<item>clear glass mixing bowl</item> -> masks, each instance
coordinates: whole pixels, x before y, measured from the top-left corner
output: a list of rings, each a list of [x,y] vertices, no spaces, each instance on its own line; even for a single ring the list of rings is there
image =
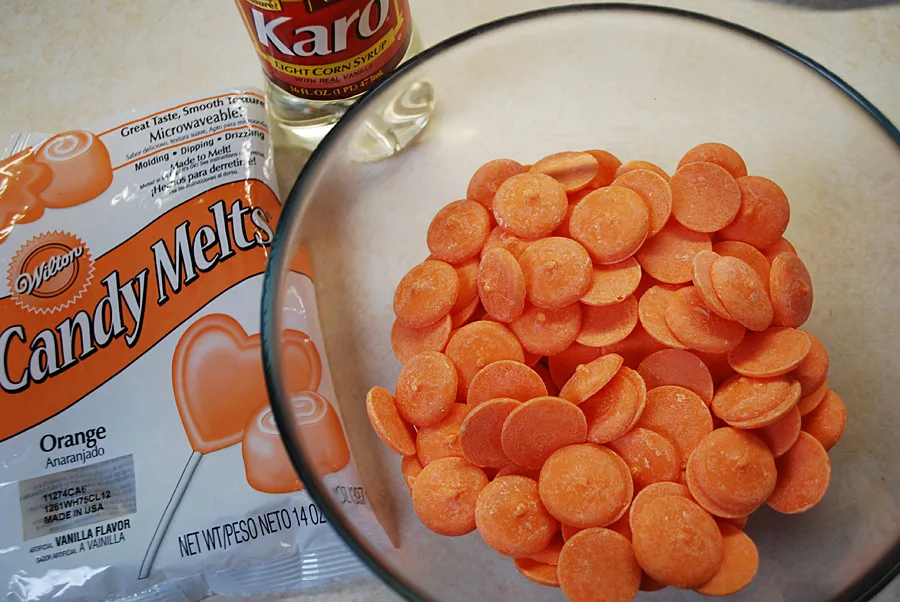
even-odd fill
[[[782,516],[764,508],[752,516],[747,529],[759,548],[762,563],[756,581],[734,599],[758,602],[864,600],[892,579],[900,560],[900,324],[900,132],[865,99],[822,66],[767,37],[711,18],[669,9],[620,5],[582,5],[527,14],[492,23],[451,38],[413,60],[355,106],[312,155],[285,205],[267,273],[262,323],[269,392],[292,462],[337,531],[379,576],[408,599],[446,602],[563,600],[561,592],[525,581],[509,561],[490,550],[476,533],[460,538],[445,538],[427,531],[415,518],[396,456],[380,443],[367,421],[364,399],[370,386],[392,388],[401,366],[391,353],[392,293],[402,274],[429,254],[424,240],[430,219],[441,206],[464,196],[468,179],[478,166],[491,158],[510,157],[526,163],[562,149],[606,148],[624,160],[644,158],[672,170],[685,149],[709,140],[725,142],[742,153],[751,172],[778,181],[791,199],[792,219],[787,234],[813,275],[816,298],[808,328],[822,339],[831,354],[830,384],[847,402],[849,418],[844,438],[832,452],[832,486],[822,503],[804,515]],[[378,542],[363,526],[356,513],[315,476],[307,459],[314,455],[288,421],[283,362],[277,342],[288,312],[297,311],[297,297],[285,283],[290,263],[300,245],[309,248],[315,272],[320,320],[349,442],[365,481],[367,503],[376,509],[397,547]],[[427,128],[405,151],[381,162],[360,162],[359,144],[373,144],[372,130],[401,92],[420,81],[431,83],[438,104]],[[699,594],[671,589],[641,596],[667,602],[700,599]]]

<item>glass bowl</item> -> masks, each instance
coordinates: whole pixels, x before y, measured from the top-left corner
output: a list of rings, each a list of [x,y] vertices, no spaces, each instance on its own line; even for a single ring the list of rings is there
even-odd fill
[[[752,517],[747,528],[762,556],[757,579],[733,599],[758,602],[865,600],[896,575],[900,553],[900,320],[900,201],[900,133],[875,107],[821,65],[769,38],[720,20],[676,10],[630,5],[585,5],[533,12],[484,25],[443,42],[408,63],[353,108],[312,155],[285,204],[266,276],[262,325],[269,392],[282,435],[296,469],[336,530],[375,572],[406,599],[448,602],[563,600],[560,591],[536,585],[519,576],[510,560],[491,551],[476,533],[453,539],[432,534],[416,520],[396,457],[378,439],[367,421],[364,398],[375,384],[392,390],[401,366],[390,350],[393,290],[406,271],[429,255],[424,235],[432,217],[442,205],[464,196],[470,175],[487,160],[506,156],[527,164],[558,150],[606,148],[624,160],[646,159],[672,171],[685,150],[704,141],[721,141],[739,150],[752,173],[778,181],[791,199],[792,217],[787,234],[812,273],[816,303],[806,328],[818,335],[831,353],[830,384],[848,404],[848,425],[842,441],[832,451],[832,484],[823,502],[803,515],[782,516],[764,507]],[[299,302],[285,276],[299,247],[309,248],[315,273],[320,321],[347,436],[364,481],[366,503],[376,510],[395,547],[368,529],[356,506],[309,470],[315,453],[290,424],[284,376],[290,369],[279,354],[280,331]],[[428,127],[402,152],[380,162],[359,161],[358,146],[399,95],[418,82],[430,82],[437,102]],[[700,599],[699,593],[670,589],[640,596],[665,601]]]

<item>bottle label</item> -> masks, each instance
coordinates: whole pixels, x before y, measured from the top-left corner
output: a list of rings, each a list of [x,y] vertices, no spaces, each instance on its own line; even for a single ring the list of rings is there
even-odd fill
[[[292,95],[310,100],[334,100],[352,97],[367,90],[389,73],[400,63],[409,45],[410,19],[408,0],[235,0],[265,71],[271,81]]]

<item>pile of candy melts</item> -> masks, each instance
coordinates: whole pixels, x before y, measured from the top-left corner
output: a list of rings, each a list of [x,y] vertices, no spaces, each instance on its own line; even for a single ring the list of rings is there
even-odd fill
[[[726,144],[704,143],[685,153],[672,176],[645,160],[622,163],[607,151],[559,152],[526,166],[509,159],[492,160],[475,171],[465,197],[440,209],[427,230],[428,258],[408,271],[396,287],[391,344],[403,366],[393,394],[379,386],[367,393],[367,413],[382,442],[402,457],[401,467],[417,517],[440,536],[460,536],[477,530],[487,545],[511,559],[521,575],[541,585],[559,587],[570,601],[630,601],[639,590],[654,591],[671,585],[713,596],[731,595],[747,586],[758,572],[759,558],[755,543],[742,531],[750,515],[764,504],[786,515],[807,511],[824,497],[830,481],[829,449],[841,438],[846,422],[846,405],[828,386],[829,357],[819,338],[800,328],[811,314],[813,294],[809,272],[784,235],[791,214],[786,194],[771,179],[749,175],[742,157]]]

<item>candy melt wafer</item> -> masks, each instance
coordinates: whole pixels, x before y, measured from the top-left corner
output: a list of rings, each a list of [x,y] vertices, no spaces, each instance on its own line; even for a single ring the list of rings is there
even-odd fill
[[[355,516],[373,537],[387,543],[372,513],[349,449],[319,327],[310,256],[298,248],[285,282],[291,291],[273,348],[280,346],[282,405],[270,408],[263,365],[259,313],[263,277],[280,214],[264,97],[254,91],[226,90],[139,109],[91,127],[48,136],[20,135],[19,153],[0,161],[0,387],[0,456],[20,459],[0,466],[0,505],[5,519],[0,524],[0,598],[14,600],[185,599],[199,582],[206,594],[237,592],[251,597],[271,589],[273,571],[278,571],[278,587],[289,591],[322,581],[322,575],[342,579],[365,572],[331,528],[305,488],[313,480],[326,482],[325,491],[354,498]],[[367,405],[385,440],[402,453],[415,454],[414,430],[401,419],[388,390],[375,390]],[[396,347],[401,357],[415,349],[440,351],[450,335],[447,321],[426,332],[397,329]],[[307,475],[302,482],[282,440],[282,435],[302,441]],[[295,559],[301,554],[317,565],[316,573]],[[26,501],[53,498],[53,506]]]
[[[503,248],[497,248],[484,253],[481,260],[477,275],[477,290],[478,296],[487,314],[492,318],[505,323],[510,322],[520,317],[525,309],[527,289],[527,282],[521,266],[513,254]]]
[[[491,400],[501,398],[510,398],[523,402],[547,395],[546,385],[539,374],[535,370],[520,362],[512,360],[500,360],[487,365],[481,369],[473,378],[468,391],[467,404],[472,407]]]
[[[737,527],[727,524],[719,523],[723,544],[723,557],[721,567],[712,579],[696,590],[700,593],[709,596],[724,596],[731,595],[745,588],[755,576],[759,568],[759,554],[756,546],[750,538]]]
[[[610,185],[616,177],[617,170],[622,163],[616,156],[609,152],[604,150],[587,150],[586,152],[595,158],[598,163],[598,172],[588,185],[589,189],[595,189],[604,187]]]
[[[795,407],[783,417],[777,421],[769,425],[753,430],[753,433],[762,439],[769,447],[776,459],[788,451],[798,437],[801,429],[801,415],[799,409]]]
[[[658,233],[669,219],[672,207],[672,192],[669,183],[660,175],[652,171],[644,169],[636,169],[624,173],[611,184],[631,189],[639,194],[646,204],[649,214],[649,225],[648,236],[653,236]]]
[[[829,366],[829,359],[827,351],[820,339],[811,333],[807,332],[810,343],[810,350],[797,366],[791,372],[789,376],[801,384],[801,395],[805,396],[811,393],[826,380]]]
[[[452,320],[449,314],[430,326],[417,329],[403,325],[399,320],[395,320],[391,332],[391,340],[392,348],[397,359],[404,363],[420,353],[428,351],[443,351],[449,340],[452,328]]]
[[[532,239],[548,235],[560,224],[565,216],[568,204],[564,187],[550,176],[539,173],[528,173],[510,177],[499,187],[494,197],[494,214],[500,227],[517,236]]]
[[[575,535],[567,542],[560,555],[560,562],[557,568],[561,588],[568,599],[574,602],[588,602],[598,599],[598,592],[603,592],[600,599],[615,600],[628,600],[636,596],[641,580],[641,570],[636,560],[634,551],[629,541],[623,536],[608,529],[587,529]]]
[[[631,473],[635,490],[639,490],[656,482],[677,480],[680,470],[679,452],[667,438],[651,430],[642,428],[634,428],[624,435],[608,443],[608,447],[624,459]]]
[[[416,478],[412,487],[412,500],[417,517],[430,529],[436,533],[449,536],[460,536],[475,530],[475,507],[480,493],[488,484],[488,480],[483,471],[461,458],[449,457],[436,460],[425,467]]]
[[[586,418],[588,426],[587,440],[594,443],[606,443],[622,436],[629,430],[640,416],[646,404],[646,392],[641,378],[633,379],[628,376],[629,368],[623,368],[599,391],[584,402],[580,407]]]
[[[531,353],[551,356],[568,348],[577,338],[582,331],[583,311],[579,304],[574,303],[557,310],[547,310],[532,306],[526,308],[522,315],[511,323],[510,327],[524,349]]]
[[[680,467],[685,466],[694,449],[704,437],[713,430],[712,419],[709,411],[698,395],[682,387],[668,385],[652,389],[647,392],[647,404],[639,420],[638,425],[660,434],[670,440],[679,452]]]
[[[621,262],[603,266],[593,266],[591,286],[580,300],[586,305],[599,306],[613,305],[623,301],[636,290],[640,282],[642,273],[639,265],[633,257]]]
[[[480,534],[487,544],[503,555],[518,557],[539,552],[549,545],[559,528],[559,523],[544,507],[540,499],[537,482],[529,478],[521,476],[506,476],[497,478],[483,489],[479,495],[475,510],[475,521]]]
[[[433,324],[449,313],[456,302],[460,287],[458,274],[450,264],[441,261],[428,260],[410,270],[400,282],[394,296],[394,311],[399,322],[411,328],[422,328]]]
[[[439,421],[449,413],[457,396],[458,380],[455,367],[447,355],[437,352],[425,352],[411,358],[399,375],[396,390],[397,408],[404,419],[416,426],[429,426]]]
[[[463,422],[469,411],[465,404],[453,403],[449,412],[443,419],[431,425],[421,427],[417,430],[415,440],[415,452],[424,466],[426,466],[435,460],[446,457],[462,457],[459,438]]]
[[[801,397],[797,405],[799,411],[801,416],[805,416],[814,410],[823,400],[829,389],[829,384],[827,378],[821,384],[807,395]]]
[[[721,568],[723,559],[722,536],[716,523],[710,515],[693,501],[683,496],[661,496],[649,501],[641,510],[633,515],[631,520],[634,550],[639,565],[655,580],[662,584],[685,588],[700,587],[711,580]],[[690,541],[690,545],[683,545],[683,541]]]
[[[457,391],[459,398],[465,399],[470,384],[477,372],[494,361],[510,359],[520,362],[524,361],[524,353],[520,343],[509,329],[497,323],[486,321],[477,321],[459,328],[451,337],[446,348],[446,354],[455,365],[459,378],[459,384]]]
[[[682,166],[674,173],[670,181],[672,196],[672,215],[679,223],[696,232],[715,232],[732,223],[741,206],[741,193],[737,183],[727,170],[713,163],[693,162]]]
[[[565,446],[585,442],[587,432],[587,422],[581,410],[573,404],[563,399],[551,397],[540,397],[529,401],[514,410],[504,422],[501,439],[503,451],[512,462],[530,468],[539,468],[553,452]]]
[[[418,476],[424,468],[416,455],[411,455],[409,456],[404,456],[401,462],[401,472],[411,494],[413,485]]]
[[[554,355],[548,357],[548,368],[552,378],[557,387],[562,388],[574,374],[578,366],[589,363],[601,355],[600,349],[595,348],[582,345],[578,343],[572,343],[562,351]]]
[[[521,164],[509,159],[496,159],[483,164],[473,175],[468,185],[466,197],[471,200],[479,202],[488,209],[493,209],[494,195],[501,184],[511,177],[525,172],[526,170]]]
[[[809,270],[783,235],[790,213],[786,193],[773,182],[751,173],[735,148],[707,141],[687,151],[670,178],[660,166],[639,159],[622,163],[608,151],[560,151],[527,166],[505,158],[484,164],[472,178],[467,198],[487,210],[496,226],[476,252],[464,209],[480,216],[482,210],[454,201],[439,211],[433,225],[455,215],[441,242],[467,259],[429,268],[435,277],[408,277],[398,289],[403,296],[420,286],[421,295],[396,322],[439,320],[431,327],[393,326],[392,343],[406,364],[396,387],[406,395],[411,351],[445,352],[457,370],[457,395],[451,414],[437,425],[417,427],[417,456],[403,458],[401,471],[407,483],[419,481],[421,466],[450,461],[482,471],[490,482],[477,497],[475,527],[490,547],[515,559],[510,568],[540,586],[560,587],[569,600],[630,600],[639,590],[653,592],[672,585],[713,596],[727,596],[748,586],[760,567],[756,545],[743,531],[751,514],[765,503],[784,514],[807,511],[826,495],[831,470],[826,450],[837,444],[846,426],[847,407],[828,386],[829,356],[821,341],[801,327],[812,311],[813,289]],[[452,488],[441,495],[460,495],[460,506],[423,515],[423,522],[437,532],[462,509],[468,518],[470,489]],[[425,398],[413,409],[400,402],[398,416],[430,410]],[[478,297],[471,301],[471,275],[477,263]],[[453,271],[459,280],[457,298],[449,310]],[[445,374],[427,377],[432,389],[444,386]],[[393,431],[401,437],[415,427],[401,421]],[[447,314],[453,333],[445,341]]]
[[[690,163],[701,162],[712,163],[724,168],[733,178],[740,178],[747,175],[747,168],[742,157],[732,148],[724,144],[711,142],[699,144],[699,145],[689,150],[681,159],[678,164],[678,169]]]
[[[802,419],[802,429],[817,439],[826,451],[830,450],[840,439],[846,426],[847,416],[847,409],[842,399],[835,393],[829,390],[820,404]]]
[[[461,200],[447,206],[436,215],[429,228],[427,236],[428,246],[434,258],[453,264],[459,264],[478,254],[490,232],[490,219],[488,211],[480,204],[473,201]]]
[[[767,500],[768,505],[777,511],[787,514],[792,514],[806,511],[820,501],[827,490],[831,475],[831,465],[826,451],[819,441],[811,435],[802,431],[795,444],[782,456],[777,461],[776,466],[778,477],[774,490]]]
[[[652,354],[643,360],[638,367],[638,372],[644,380],[648,388],[653,389],[659,386],[672,385],[680,386],[695,393],[708,405],[713,401],[714,385],[710,371],[698,356],[686,351],[678,349],[666,349]]]
[[[530,558],[516,558],[514,561],[516,569],[524,576],[533,582],[550,587],[559,587],[558,571],[556,565],[547,564],[536,561]]]
[[[608,346],[622,341],[633,331],[638,321],[638,302],[633,296],[629,296],[623,301],[617,304],[602,308],[586,305],[582,307],[582,323],[581,330],[576,340],[581,344],[596,347]]]
[[[774,327],[759,333],[752,333],[747,335],[740,345],[729,353],[729,363],[736,372],[748,377],[770,377],[788,373],[800,365],[807,356],[811,348],[811,340],[807,333],[791,328]]]
[[[550,176],[563,185],[567,193],[576,192],[587,186],[592,182],[599,172],[599,164],[596,158],[590,153],[565,151],[542,158],[532,165],[529,171],[533,173],[542,173]]]
[[[591,255],[595,262],[602,265],[620,262],[633,255],[640,248],[647,236],[649,229],[649,213],[647,207],[639,195],[630,189],[618,186],[610,186],[590,193],[578,203],[572,214],[569,226],[572,238],[584,246]]]
[[[504,424],[508,416],[522,403],[513,399],[505,398],[487,400],[468,412],[460,427],[459,436],[460,450],[464,458],[476,466],[501,468],[511,462],[503,451],[501,438]]]
[[[590,289],[592,278],[591,259],[584,247],[571,239],[560,237],[551,237],[532,242],[518,259],[524,277],[528,302],[543,309],[556,310],[572,304],[580,299]]]
[[[554,566],[558,566],[559,555],[565,542],[560,531],[554,538],[548,546],[542,550],[536,553],[528,555],[527,558],[542,563]]]
[[[657,165],[648,161],[640,160],[633,160],[622,164],[616,169],[616,178],[622,177],[626,173],[636,170],[647,170],[657,174],[658,175],[668,182],[670,178],[666,171]]]
[[[604,526],[616,521],[625,513],[632,497],[633,485],[628,467],[620,457],[605,447],[589,444],[567,446],[556,451],[544,462],[539,479],[540,500],[552,515],[565,524],[583,528]]]
[[[618,371],[622,366],[623,361],[622,357],[616,354],[607,354],[589,363],[578,366],[572,376],[561,389],[560,396],[577,405],[589,398],[601,390]]]
[[[710,498],[716,507],[706,509],[714,514],[716,508],[724,508],[731,515],[746,516],[761,506],[773,491],[776,479],[775,460],[773,454],[763,441],[751,432],[730,428],[722,428],[710,433],[698,443],[687,464],[687,481],[692,494],[702,506],[705,498]]]

